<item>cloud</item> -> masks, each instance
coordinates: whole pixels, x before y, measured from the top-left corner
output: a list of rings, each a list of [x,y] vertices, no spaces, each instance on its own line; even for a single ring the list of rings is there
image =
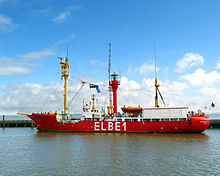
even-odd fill
[[[95,60],[90,60],[89,62],[90,64],[94,64],[98,63],[98,60],[97,60],[93,59]]]
[[[220,70],[220,58],[218,59],[219,61],[216,66],[217,67],[215,68]]]
[[[177,61],[176,65],[176,69],[173,71],[181,73],[182,72],[186,71],[188,68],[193,67],[199,65],[203,65],[204,61],[203,55],[202,57],[200,54],[194,53],[187,53],[183,55],[185,56],[184,57]]]
[[[71,13],[75,10],[77,10],[81,7],[79,6],[71,6],[73,7],[69,7],[64,10],[64,11],[53,18],[52,21],[56,23],[62,23],[66,21],[71,15]]]
[[[4,99],[4,102],[0,102],[0,110],[1,112],[11,114],[9,113],[14,113],[21,111],[29,113],[35,112],[41,110],[38,108],[41,108],[47,100],[47,102],[51,103],[51,100],[50,96],[54,89],[51,85],[35,84],[30,83],[27,83],[23,84],[15,84],[4,86],[4,89],[7,89],[7,94],[0,94],[1,99]],[[55,106],[57,102],[52,102]]]
[[[147,75],[151,72],[154,72],[155,70],[155,65],[153,64],[148,64],[147,62],[145,63],[144,64],[140,66],[139,71],[140,74],[143,75]],[[157,72],[159,69],[160,68],[157,68]]]
[[[107,65],[107,63],[99,61],[100,60],[93,59],[88,62],[93,65],[93,64],[106,67]]]
[[[130,73],[135,73],[137,72],[141,75],[148,75],[155,72],[155,66],[154,64],[150,64],[146,62],[145,63],[138,67],[134,68],[132,68],[130,67],[127,72]],[[157,67],[157,71],[159,71],[159,67]]]
[[[25,113],[53,111],[57,110],[60,111],[63,109],[63,83],[57,82],[50,82],[46,84],[42,84],[30,83],[20,84],[0,85],[0,99],[5,101],[0,101],[0,112],[10,114],[18,112],[25,112]],[[188,87],[186,83],[176,82],[167,82],[160,82],[160,90],[165,100],[169,107],[184,106],[189,106],[193,110],[201,109],[210,105],[213,100],[210,96],[215,96],[218,90],[217,88],[210,88],[206,87],[198,91],[194,92]],[[118,90],[118,109],[120,112],[120,107],[125,106],[133,106],[150,107],[154,106],[154,100],[155,92],[153,79],[143,79],[140,84],[133,80],[129,80],[126,76],[121,78],[121,83]],[[93,89],[90,89],[88,85],[85,85],[69,107],[71,113],[82,113],[82,102],[89,103],[91,100],[91,96],[97,90]],[[68,99],[69,103],[81,86],[81,82],[75,79],[70,81],[69,80]],[[102,85],[107,85],[103,82],[95,83],[99,85],[102,92],[101,94],[96,94],[96,98],[99,98],[99,105],[107,105],[108,101],[107,86],[100,86]],[[220,104],[220,99],[216,95],[215,104]],[[217,105],[214,110],[220,112],[220,109]],[[161,100],[159,98],[159,104],[163,107]],[[91,80],[87,78],[86,80]]]
[[[185,83],[174,81],[175,82],[168,81],[162,82],[164,81],[159,81],[160,86],[159,89],[164,99],[166,104],[170,106],[187,106],[187,104],[185,100],[183,100],[185,96],[184,97],[185,92],[188,87],[189,86]],[[150,101],[151,105],[153,104],[154,106],[155,92],[155,88],[154,83],[155,85],[155,80],[153,79],[144,78],[142,86],[146,92],[147,96],[151,97]],[[162,106],[163,106],[163,101],[162,103],[160,96],[159,99],[159,105]],[[143,95],[142,99],[144,97]]]
[[[15,62],[14,59],[6,57],[1,57],[0,60],[0,76],[8,76],[20,74],[27,74],[31,72],[31,71],[28,67],[22,66],[24,65],[20,62]]]
[[[25,54],[19,55],[18,54],[17,58],[11,58],[6,56],[0,57],[0,76],[8,76],[22,74],[27,74],[31,72],[30,66],[34,66],[36,64],[29,62],[34,59],[39,59],[52,55],[56,54],[55,53],[52,49],[46,49],[38,52],[33,52]]]
[[[63,12],[58,15],[54,18],[53,17],[52,21],[57,23],[61,23],[67,20],[67,19],[70,15],[70,11],[67,11]]]
[[[141,85],[134,81],[133,80],[129,81],[126,77],[122,77],[121,79],[121,83],[120,90],[121,88],[124,92],[125,89],[125,91],[129,91],[140,90],[141,89]]]
[[[216,68],[220,70],[220,61],[218,64],[217,62]]]
[[[71,34],[67,36],[67,39],[70,40],[75,38],[76,37],[75,34]]]
[[[217,93],[216,88],[212,88],[204,87],[206,88],[202,88],[200,91],[201,95],[206,96],[212,96],[216,95],[216,91]]]
[[[35,52],[33,52],[21,55],[21,57],[25,60],[40,59],[48,56],[55,55],[55,52],[51,49],[46,49],[41,51]]]
[[[0,67],[0,76],[7,76],[11,75],[24,74],[30,73],[31,71],[29,68],[21,66],[15,65],[10,66],[6,65],[8,66],[4,66],[4,68]]]
[[[16,84],[16,83],[8,85],[0,85],[0,99],[5,101],[0,101],[0,112],[7,114],[14,114],[18,112],[32,113],[33,112],[39,112],[44,111],[42,112],[54,111],[58,110],[60,113],[63,109],[63,83],[59,82],[53,82],[55,81],[45,84],[39,83],[30,83]],[[82,103],[84,99],[88,102],[91,101],[91,91],[97,91],[95,90],[90,90],[88,85],[83,87],[83,88],[76,97],[73,102],[68,108],[71,113],[80,113],[82,110]],[[69,81],[68,88],[68,104],[76,94],[81,86],[81,82],[77,80]]]
[[[187,74],[180,77],[180,78],[189,82],[191,84],[189,85],[196,86],[200,86],[198,85],[204,86],[212,84],[216,82],[219,82],[220,80],[220,73],[219,73],[215,71],[211,71],[213,72],[206,73],[203,69],[200,68],[195,71],[195,72],[191,74]]]
[[[0,14],[0,31],[5,32],[10,32],[14,31],[17,26],[12,20],[10,17],[4,16]]]
[[[173,96],[174,96],[178,95],[176,96],[184,95],[184,92],[188,87],[187,83],[174,81],[174,82],[167,81],[163,83],[162,81],[161,86],[162,84],[161,89],[162,87],[163,92],[167,94],[168,93]],[[160,90],[160,87],[159,88]]]

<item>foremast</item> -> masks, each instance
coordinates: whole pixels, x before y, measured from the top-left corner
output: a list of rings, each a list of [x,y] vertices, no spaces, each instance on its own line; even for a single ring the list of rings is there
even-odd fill
[[[62,76],[61,74],[61,79],[65,78],[64,79],[65,83],[64,81],[64,114],[66,114],[67,108],[67,83],[69,75],[69,69],[68,58],[67,56],[64,62],[62,57],[58,57],[60,58],[61,72]]]

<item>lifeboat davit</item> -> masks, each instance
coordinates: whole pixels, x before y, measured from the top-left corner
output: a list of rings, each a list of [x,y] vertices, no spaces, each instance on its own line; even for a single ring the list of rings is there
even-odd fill
[[[124,113],[134,113],[142,111],[144,109],[141,107],[134,107],[128,106],[130,107],[123,107],[121,108]]]

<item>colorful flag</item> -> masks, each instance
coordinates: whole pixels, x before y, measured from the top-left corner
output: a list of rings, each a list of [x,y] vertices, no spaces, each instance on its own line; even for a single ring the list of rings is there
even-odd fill
[[[96,88],[98,94],[99,93],[101,92],[98,85],[93,84],[89,84],[90,88]]]

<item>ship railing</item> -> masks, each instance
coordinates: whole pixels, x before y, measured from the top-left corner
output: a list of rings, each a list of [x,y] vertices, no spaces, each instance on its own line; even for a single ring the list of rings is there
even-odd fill
[[[111,121],[126,122],[161,122],[165,121],[163,122],[170,121],[191,121],[191,119],[187,117],[182,117],[176,118],[178,117],[166,118],[136,118],[138,117],[134,118],[129,117],[125,118],[121,117],[122,118],[119,117],[112,119],[105,119],[105,121]],[[81,120],[90,121],[101,121],[104,119],[102,118],[92,118],[88,117],[90,118],[84,117],[86,118],[82,118]]]
[[[184,117],[180,117],[178,118],[145,118],[141,119],[141,121],[146,122],[153,121],[151,122],[164,121],[191,121],[191,119]]]
[[[182,117],[176,118],[178,117],[173,118],[175,117],[169,118],[132,118],[128,117],[130,118],[116,118],[115,121],[119,121],[132,122],[152,122],[167,121],[191,121],[191,119],[186,117]]]

